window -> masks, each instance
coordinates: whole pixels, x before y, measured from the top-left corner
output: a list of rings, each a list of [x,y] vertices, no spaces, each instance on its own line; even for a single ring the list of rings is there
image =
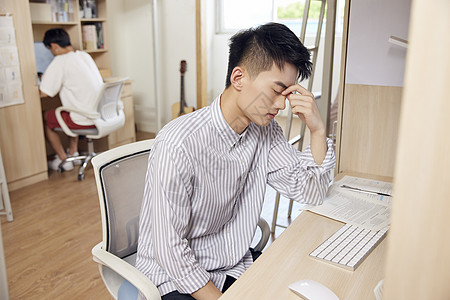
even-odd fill
[[[305,3],[305,0],[216,0],[217,14],[217,22],[216,33],[234,33],[241,29],[252,27],[273,21],[285,24],[295,33],[300,34],[299,29],[301,25]],[[311,1],[306,35],[315,35],[317,28],[321,5],[321,1]],[[337,19],[339,25],[343,24],[343,13],[345,0],[338,0]],[[342,31],[342,26],[336,26],[336,32]],[[325,27],[326,19],[322,29],[322,34],[325,34]]]
[[[218,15],[217,33],[234,33],[241,29],[255,26],[269,22],[273,19],[273,0],[217,0],[217,9]]]

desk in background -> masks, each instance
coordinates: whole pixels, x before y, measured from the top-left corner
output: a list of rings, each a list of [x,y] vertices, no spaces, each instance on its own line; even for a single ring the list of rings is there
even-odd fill
[[[302,299],[289,290],[288,285],[293,282],[304,279],[311,279],[319,282],[331,289],[341,300],[350,299],[370,299],[374,298],[373,290],[379,281],[383,278],[384,270],[384,260],[386,243],[384,239],[362,263],[354,272],[310,257],[309,253],[329,237],[344,224],[310,212],[304,211],[294,221],[234,284],[230,288],[220,299],[288,299],[297,300]]]

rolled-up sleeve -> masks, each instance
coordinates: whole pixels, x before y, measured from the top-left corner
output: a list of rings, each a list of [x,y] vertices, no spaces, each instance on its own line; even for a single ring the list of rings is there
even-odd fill
[[[144,202],[150,203],[149,208],[151,221],[150,232],[141,232],[140,235],[150,235],[154,249],[154,256],[157,262],[170,278],[180,293],[190,294],[205,286],[210,279],[210,275],[197,261],[189,245],[187,236],[190,225],[191,212],[190,197],[192,190],[190,182],[192,178],[189,163],[182,151],[161,140],[152,150],[154,157],[148,171],[153,173],[147,177],[149,187],[144,194]]]
[[[317,205],[321,204],[325,196],[334,175],[335,157],[331,139],[327,139],[327,145],[328,149],[323,163],[319,165],[315,162],[309,146],[302,152],[297,150],[287,142],[283,135],[281,128],[275,123],[272,139],[272,143],[269,154],[267,183],[285,197],[296,201],[302,203]]]

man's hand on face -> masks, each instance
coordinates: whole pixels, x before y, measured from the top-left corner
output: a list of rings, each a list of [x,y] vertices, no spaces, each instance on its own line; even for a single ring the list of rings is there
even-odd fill
[[[309,128],[311,140],[310,142],[311,150],[314,160],[318,165],[322,164],[325,158],[327,150],[325,125],[322,119],[313,94],[303,87],[298,84],[294,84],[286,89],[281,93],[289,100],[292,112],[298,116],[306,125]]]
[[[317,105],[313,94],[299,84],[296,84],[289,87],[282,92],[283,95],[286,96],[289,101],[291,108],[292,112],[298,116],[303,122],[305,122],[312,134],[321,132],[321,133],[325,134],[325,125],[322,119]]]

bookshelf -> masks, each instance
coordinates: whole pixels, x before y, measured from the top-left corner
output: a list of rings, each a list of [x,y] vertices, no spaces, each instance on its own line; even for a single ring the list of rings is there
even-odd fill
[[[76,50],[82,50],[90,54],[96,63],[102,74],[110,69],[110,57],[107,45],[107,21],[106,4],[107,0],[96,0],[96,15],[92,15],[92,12],[88,13],[93,17],[85,17],[84,12],[80,7],[78,0],[29,0],[32,20],[32,24],[33,38],[35,42],[40,42],[48,29],[59,27],[65,29],[68,33],[70,37],[72,45]],[[98,45],[92,48],[92,42],[88,48],[83,37],[83,27],[87,25],[94,25],[96,29],[101,28],[102,46]],[[67,15],[61,21],[52,9],[52,3],[63,3],[67,11]],[[97,36],[97,41],[100,39]]]

